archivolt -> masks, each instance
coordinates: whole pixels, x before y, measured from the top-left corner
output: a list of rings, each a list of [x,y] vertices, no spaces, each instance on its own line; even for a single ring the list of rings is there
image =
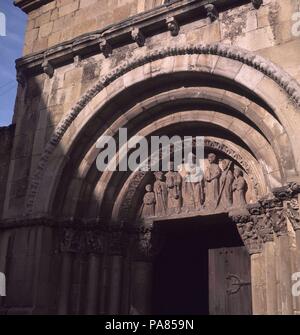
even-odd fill
[[[145,64],[168,57],[184,55],[214,55],[238,61],[251,67],[257,70],[270,78],[280,86],[285,91],[287,95],[296,106],[300,107],[300,88],[297,82],[280,68],[264,58],[263,57],[242,49],[219,43],[213,44],[201,44],[196,46],[178,47],[170,47],[150,52],[146,55],[128,60],[105,76],[93,87],[86,92],[71,110],[63,119],[55,130],[40,159],[36,170],[33,176],[29,187],[26,206],[27,214],[31,214],[34,206],[35,198],[47,164],[51,155],[72,123],[91,100],[104,89],[116,80],[127,73]]]

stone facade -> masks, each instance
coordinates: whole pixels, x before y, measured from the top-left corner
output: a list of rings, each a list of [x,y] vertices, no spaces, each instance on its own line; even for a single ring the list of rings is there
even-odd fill
[[[3,313],[54,314],[127,314],[133,310],[143,314],[150,312],[148,287],[143,288],[139,297],[132,295],[135,283],[140,290],[140,275],[145,285],[150,285],[144,277],[152,271],[151,262],[160,252],[161,240],[155,232],[156,221],[182,217],[201,217],[225,211],[234,222],[251,257],[253,313],[258,314],[295,314],[300,312],[300,303],[290,295],[291,273],[299,271],[299,208],[298,204],[300,160],[299,146],[300,104],[300,38],[293,35],[293,14],[300,11],[300,0],[283,0],[246,1],[242,6],[235,0],[213,0],[209,7],[205,1],[187,0],[162,1],[118,0],[110,2],[99,0],[18,0],[15,4],[29,14],[23,57],[17,60],[17,79],[19,83],[13,128],[0,130],[0,140],[4,149],[0,155],[1,185],[0,206],[0,272],[8,272],[10,296],[0,301],[0,309]],[[147,137],[154,133],[172,135],[179,129],[194,136],[205,133],[205,151],[227,161],[240,170],[227,190],[221,181],[217,189],[208,185],[211,181],[207,178],[201,194],[191,210],[179,210],[167,189],[166,214],[155,215],[162,210],[152,203],[153,194],[145,197],[145,186],[148,193],[155,192],[155,176],[147,172],[126,173],[98,172],[95,165],[98,153],[96,142],[103,135],[116,135],[120,127],[127,128],[130,136],[137,134]],[[216,210],[220,202],[229,201],[242,183],[248,190],[240,189],[238,206],[223,206],[222,211]],[[205,209],[205,196],[216,202],[208,213]],[[128,281],[130,261],[137,276]],[[143,199],[148,208],[138,220]],[[88,299],[83,299],[83,292],[87,292]]]

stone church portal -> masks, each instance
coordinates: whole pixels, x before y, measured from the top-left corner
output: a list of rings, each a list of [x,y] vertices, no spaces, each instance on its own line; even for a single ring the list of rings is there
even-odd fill
[[[300,0],[237,1],[232,0],[176,0],[127,0],[110,2],[97,0],[16,0],[15,5],[29,16],[22,57],[16,61],[18,89],[12,125],[0,129],[0,271],[6,277],[6,297],[0,297],[0,314],[109,315],[183,315],[296,315],[300,313],[300,298],[293,296],[293,274],[300,271],[300,175],[300,84],[299,62],[300,40],[293,33],[293,14],[299,12]],[[167,171],[133,170],[98,170],[96,162],[101,150],[97,145],[98,138],[110,136],[118,143],[121,128],[127,129],[128,141],[136,136],[144,137],[149,144],[153,136],[204,137],[204,161],[195,160],[197,141],[193,140],[191,154],[177,169],[171,154]],[[117,160],[121,153],[118,148],[111,158]]]

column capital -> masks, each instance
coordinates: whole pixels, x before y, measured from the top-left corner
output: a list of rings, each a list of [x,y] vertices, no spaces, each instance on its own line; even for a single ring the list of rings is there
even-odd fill
[[[299,203],[298,199],[294,198],[287,203],[287,216],[290,221],[292,225],[294,230],[296,231],[300,230],[300,216],[299,207]]]
[[[254,222],[252,221],[247,221],[249,222],[242,223],[238,223],[237,226],[238,230],[243,241],[250,255],[252,255],[262,253],[262,241],[257,232],[257,230]]]
[[[104,238],[103,233],[98,231],[92,230],[94,231],[89,231],[71,228],[64,228],[60,236],[60,252],[64,253],[85,254],[103,254],[104,250]]]
[[[264,214],[263,221],[258,220],[260,229],[263,234],[267,234],[269,236],[264,236],[265,241],[271,240],[271,230],[273,226],[273,232],[278,236],[276,237],[287,235],[288,233],[287,216],[286,210],[284,206],[284,199],[291,194],[292,190],[292,186],[288,186],[288,187],[276,189],[274,191],[274,197],[270,198],[262,199],[260,203],[263,209]]]
[[[162,233],[155,230],[153,224],[146,226],[141,226],[138,231],[134,239],[133,246],[133,258],[137,261],[146,261],[151,262],[160,252],[162,248],[163,244],[164,238]]]
[[[257,231],[256,225],[250,213],[246,208],[242,210],[236,211],[230,213],[230,216],[237,225],[238,231],[250,255],[262,253],[262,240]]]
[[[108,254],[111,256],[124,256],[125,250],[125,241],[124,232],[121,230],[116,230],[112,229],[108,234]]]
[[[253,215],[252,218],[256,228],[257,233],[259,237],[262,241],[263,243],[270,242],[274,241],[274,237],[273,220],[272,214],[270,210],[266,210],[268,211],[264,214],[258,215]]]

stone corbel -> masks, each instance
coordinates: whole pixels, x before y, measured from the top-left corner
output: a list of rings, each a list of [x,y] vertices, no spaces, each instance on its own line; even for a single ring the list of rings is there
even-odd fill
[[[112,56],[112,51],[113,51],[112,47],[105,38],[101,38],[99,44],[100,50],[103,54],[106,57],[104,58],[108,58],[111,54]]]
[[[42,64],[43,72],[48,75],[49,78],[52,78],[54,74],[54,68],[51,63],[47,60],[45,59],[43,63]]]
[[[74,55],[74,64],[76,67],[80,66],[81,58],[81,56],[80,55],[76,55],[75,57]]]
[[[263,0],[252,0],[253,7],[256,9],[259,9],[263,3]]]
[[[180,28],[178,23],[176,19],[173,17],[168,17],[166,20],[167,27],[173,37],[177,36],[179,33]]]
[[[216,21],[219,18],[219,14],[217,10],[215,5],[211,4],[207,4],[206,6],[205,4],[205,9],[207,13],[207,17],[210,18],[211,23],[212,22]]]
[[[132,39],[136,42],[139,47],[143,47],[145,43],[145,37],[144,35],[139,28],[134,28],[131,33]]]
[[[26,82],[26,78],[24,72],[20,69],[18,69],[17,72],[16,78],[18,83],[23,87],[25,86]]]

